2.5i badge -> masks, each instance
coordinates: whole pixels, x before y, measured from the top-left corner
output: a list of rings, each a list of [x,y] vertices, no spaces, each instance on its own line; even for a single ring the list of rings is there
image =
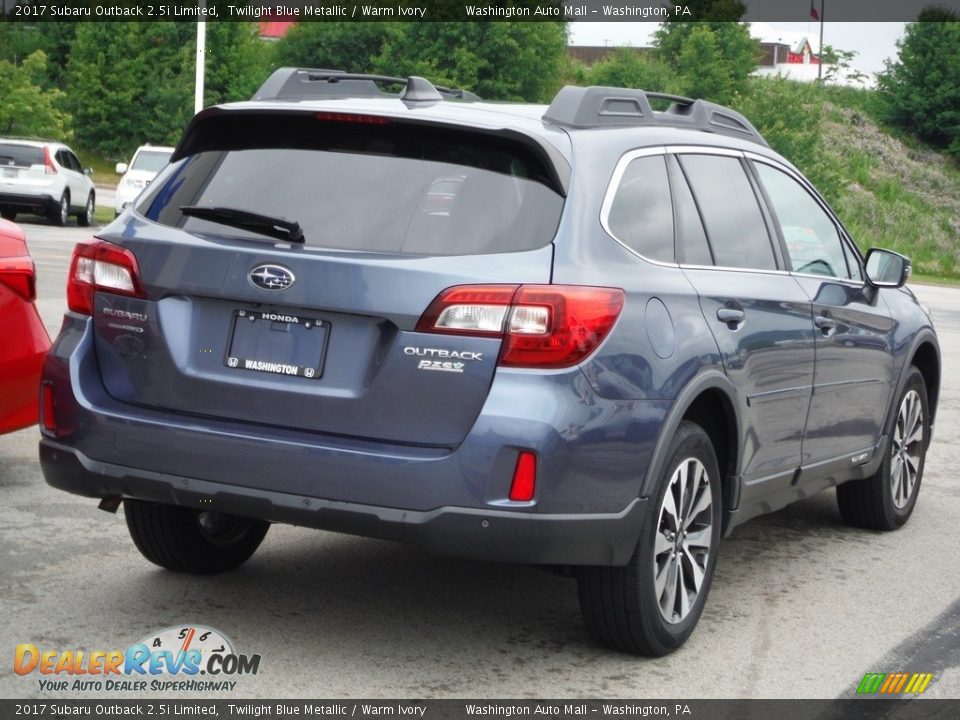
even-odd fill
[[[412,346],[406,346],[402,349],[405,355],[414,356],[427,359],[421,359],[416,369],[423,370],[458,373],[462,373],[466,365],[466,361],[482,361],[482,352],[460,351],[437,348],[424,348]]]

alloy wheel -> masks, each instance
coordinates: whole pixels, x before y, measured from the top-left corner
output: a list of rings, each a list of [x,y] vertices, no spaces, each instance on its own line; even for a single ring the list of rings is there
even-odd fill
[[[661,616],[669,623],[678,623],[685,619],[695,604],[703,584],[711,550],[712,534],[712,500],[709,474],[701,461],[691,457],[682,461],[673,472],[660,507],[654,547],[654,585]]]
[[[917,390],[910,390],[903,398],[898,415],[891,446],[890,473],[890,480],[893,502],[896,508],[903,509],[909,502],[917,479],[923,454],[924,433],[923,406]]]

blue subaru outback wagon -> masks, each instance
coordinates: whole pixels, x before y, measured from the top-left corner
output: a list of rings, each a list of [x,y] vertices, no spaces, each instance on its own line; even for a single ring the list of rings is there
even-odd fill
[[[128,212],[74,251],[68,286],[69,313],[43,372],[40,456],[47,483],[117,509],[122,501],[132,540],[147,559],[170,570],[209,574],[236,568],[252,555],[273,521],[409,542],[459,557],[567,567],[576,575],[585,627],[599,643],[625,651],[660,656],[682,645],[696,625],[708,596],[721,537],[747,520],[834,485],[843,519],[858,526],[892,531],[907,521],[916,504],[936,410],[940,377],[939,349],[931,318],[905,286],[910,261],[884,249],[862,254],[814,187],[737,112],[708,102],[620,88],[563,88],[549,106],[491,103],[426,81],[286,68],[273,73],[252,101],[204,109],[189,124],[169,164]]]

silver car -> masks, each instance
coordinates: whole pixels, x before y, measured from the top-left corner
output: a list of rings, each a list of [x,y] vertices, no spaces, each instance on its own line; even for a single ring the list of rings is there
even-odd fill
[[[95,186],[90,177],[92,170],[83,168],[76,154],[66,145],[54,141],[0,138],[0,214],[4,219],[13,220],[17,214],[25,212],[47,217],[56,224],[65,226],[70,215],[75,215],[80,226],[89,226],[93,220],[96,197]]]

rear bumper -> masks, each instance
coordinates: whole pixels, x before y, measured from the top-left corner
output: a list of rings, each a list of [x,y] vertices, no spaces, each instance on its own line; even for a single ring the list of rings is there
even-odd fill
[[[625,565],[632,553],[646,513],[647,499],[635,499],[622,512],[613,514],[547,514],[460,507],[443,507],[428,511],[416,511],[329,500],[180,477],[94,461],[74,449],[45,438],[40,442],[40,461],[47,482],[53,487],[88,497],[125,497],[208,510],[212,509],[248,517],[370,537],[414,543],[442,555],[503,562],[568,565]]]
[[[59,211],[59,199],[45,192],[34,194],[0,192],[0,208],[46,215]]]

